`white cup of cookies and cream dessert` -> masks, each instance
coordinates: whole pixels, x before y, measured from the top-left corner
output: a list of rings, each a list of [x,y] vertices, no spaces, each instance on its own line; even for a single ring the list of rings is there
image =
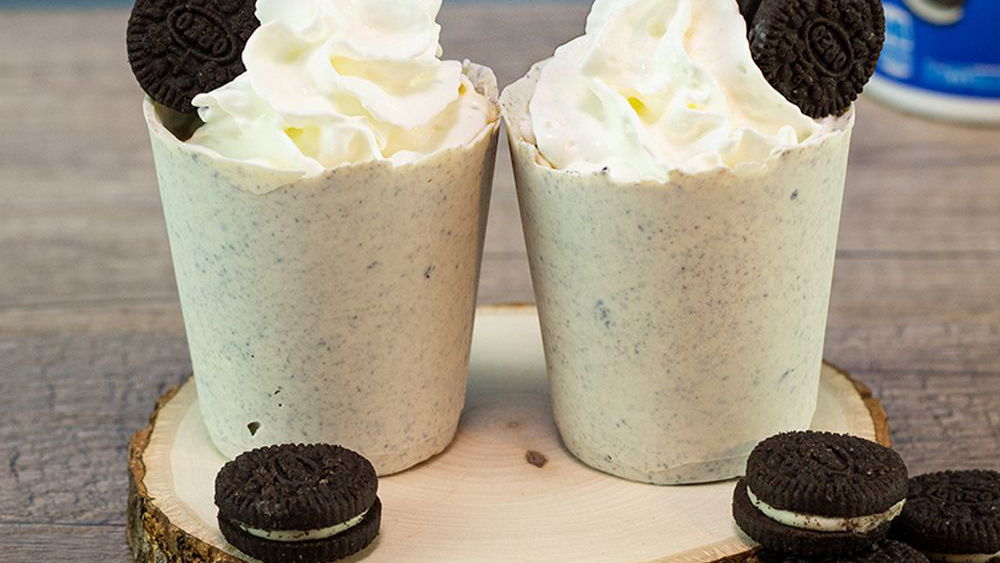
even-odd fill
[[[519,200],[541,323],[556,424],[568,449],[589,466],[625,478],[662,485],[722,480],[743,474],[748,454],[759,441],[778,432],[808,428],[816,408],[824,338],[854,112],[852,102],[873,71],[883,32],[877,0],[747,2],[742,8],[732,0],[596,0],[583,35],[561,47],[500,96],[511,145]]]
[[[337,443],[363,453],[382,475],[401,471],[444,450],[454,436],[464,402],[473,322],[499,121],[494,73],[484,67],[441,58],[437,17],[441,0],[263,0],[165,4],[152,0],[139,0],[130,21],[128,40],[132,67],[149,97],[144,103],[203,420],[214,443],[229,459],[256,447],[285,443]]]

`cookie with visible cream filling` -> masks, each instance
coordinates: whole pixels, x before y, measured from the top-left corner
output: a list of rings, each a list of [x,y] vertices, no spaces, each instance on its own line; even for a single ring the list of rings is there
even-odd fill
[[[373,465],[362,456],[345,448],[328,444],[298,445],[289,444],[262,448],[246,452],[224,466],[216,478],[215,502],[219,508],[219,526],[227,541],[242,552],[265,562],[296,561],[304,563],[334,561],[361,551],[375,539],[379,531],[381,516],[381,503],[377,496],[377,477]]]
[[[886,536],[891,522],[903,509],[907,488],[907,470],[902,460],[895,452],[874,442],[846,435],[807,431],[779,434],[760,443],[749,456],[746,477],[737,484],[733,500],[733,514],[737,524],[749,536],[771,550],[802,556],[825,557],[848,555],[865,551]]]

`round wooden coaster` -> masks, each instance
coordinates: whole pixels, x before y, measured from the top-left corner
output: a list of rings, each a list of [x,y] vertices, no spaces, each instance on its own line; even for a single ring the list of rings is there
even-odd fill
[[[729,514],[733,481],[694,486],[664,487],[630,482],[598,472],[577,461],[561,444],[551,415],[538,320],[533,306],[481,308],[477,319],[467,403],[456,440],[446,452],[410,470],[381,480],[379,493],[384,505],[382,535],[353,561],[585,561],[668,562],[753,561],[754,544],[737,532]],[[138,562],[252,562],[226,543],[217,527],[213,493],[215,474],[226,461],[212,446],[198,412],[194,384],[190,381],[166,394],[156,405],[148,426],[134,436],[129,450],[130,484],[128,512],[128,541]],[[868,389],[829,364],[823,370],[819,405],[813,426],[817,429],[851,433],[889,445],[889,431],[884,411]]]

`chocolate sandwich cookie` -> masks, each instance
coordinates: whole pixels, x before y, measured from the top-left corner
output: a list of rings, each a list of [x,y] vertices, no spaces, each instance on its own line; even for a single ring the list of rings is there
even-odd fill
[[[141,87],[156,102],[182,113],[193,113],[195,109],[191,102],[197,94],[209,92],[228,83],[245,71],[242,54],[247,41],[260,24],[255,15],[256,0],[137,0],[128,23],[126,39],[130,65]]]
[[[739,9],[746,22],[749,31],[755,15],[761,3],[761,0],[738,0]]]
[[[378,536],[381,514],[381,503],[377,496],[377,479],[375,470],[370,462],[355,452],[338,446],[319,444],[270,446],[246,452],[224,466],[215,480],[215,501],[219,509],[219,524],[224,537],[239,550],[266,563],[287,561],[308,562],[326,562],[343,558],[362,550]]]
[[[928,563],[928,559],[919,551],[903,543],[890,540],[885,540],[868,549],[854,555],[821,559],[784,554],[765,549],[756,554],[757,559],[762,563]]]
[[[816,118],[842,114],[860,94],[875,70],[885,37],[884,11],[879,0],[760,0],[758,7],[753,0],[742,0],[741,11],[754,13],[749,28],[749,39],[753,58],[771,85],[809,116]]]
[[[907,502],[902,514],[893,525],[892,534],[895,538],[923,551],[931,560],[961,563],[1000,563],[1000,472],[980,470],[976,471],[949,471],[918,476],[910,480]]]
[[[753,451],[748,460],[746,477],[737,484],[733,499],[733,515],[739,527],[750,537],[771,550],[803,556],[826,557],[846,555],[862,552],[885,537],[892,520],[902,511],[907,488],[907,470],[902,460],[895,452],[874,442],[846,435],[807,431],[779,434],[760,443]]]

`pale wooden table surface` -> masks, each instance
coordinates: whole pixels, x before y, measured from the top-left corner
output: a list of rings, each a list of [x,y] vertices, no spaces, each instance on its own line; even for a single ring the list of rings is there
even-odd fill
[[[140,94],[126,67],[123,42],[125,11],[0,13],[0,561],[127,561],[123,521],[126,495],[126,445],[131,433],[142,426],[157,396],[191,372],[145,128],[140,118]],[[1000,469],[1000,130],[978,130],[924,122],[863,100],[855,139],[828,335],[827,357],[871,385],[887,407],[897,447],[915,473],[952,467]],[[586,7],[574,5],[446,8],[442,16],[446,56],[490,64],[506,85],[559,44],[580,33]],[[483,302],[530,301],[532,296],[506,150],[500,155],[481,294]]]

